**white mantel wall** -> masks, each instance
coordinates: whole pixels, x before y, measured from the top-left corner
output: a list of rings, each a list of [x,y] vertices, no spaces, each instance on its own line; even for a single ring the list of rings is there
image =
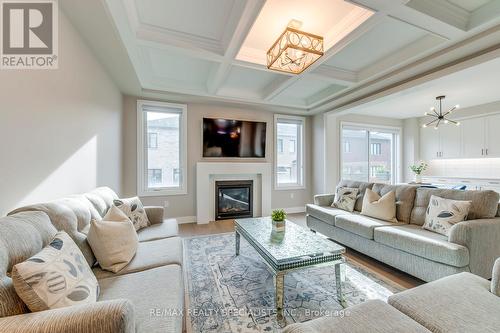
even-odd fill
[[[274,146],[273,142],[274,132],[274,113],[267,111],[208,104],[188,103],[187,117],[188,121],[188,156],[187,160],[188,186],[188,191],[187,195],[148,197],[141,198],[146,205],[166,205],[166,217],[180,217],[179,221],[186,222],[196,222],[196,164],[200,162],[249,163],[268,163],[272,165],[274,158]],[[255,159],[202,159],[202,121],[203,117],[215,117],[261,121],[267,122],[266,144],[266,156],[265,160]],[[123,133],[124,137],[123,184],[123,191],[126,196],[132,196],[136,195],[136,118],[136,105],[137,97],[124,96],[124,114]],[[305,134],[306,154],[305,158],[306,182],[306,188],[297,190],[275,190],[272,185],[270,202],[272,208],[283,208],[291,211],[304,210],[306,203],[312,202],[312,168],[311,129],[312,117],[306,117]]]

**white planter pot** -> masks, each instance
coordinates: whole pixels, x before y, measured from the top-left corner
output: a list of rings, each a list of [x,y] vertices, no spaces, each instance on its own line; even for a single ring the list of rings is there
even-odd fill
[[[422,176],[419,174],[415,174],[415,183],[422,183]]]

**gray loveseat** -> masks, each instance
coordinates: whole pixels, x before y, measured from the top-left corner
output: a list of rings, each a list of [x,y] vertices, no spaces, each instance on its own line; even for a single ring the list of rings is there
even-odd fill
[[[117,196],[111,189],[102,187],[88,193],[68,197],[45,203],[19,208],[0,219],[0,332],[49,332],[102,333],[121,332],[125,333],[140,332],[182,332],[184,324],[184,292],[182,268],[183,258],[182,240],[178,235],[177,222],[173,220],[163,220],[163,207],[144,207],[152,225],[138,231],[139,245],[136,255],[128,265],[116,274],[101,269],[95,262],[95,258],[86,240],[90,219],[103,217]],[[58,230],[64,230],[75,240],[91,267],[99,282],[100,294],[98,302],[94,304],[30,313],[15,291],[9,274],[13,266],[39,252],[52,238]]]
[[[469,333],[496,333],[500,331],[500,259],[498,259],[491,274],[493,278],[491,282],[478,276],[465,272],[446,277],[388,297],[388,304],[378,300],[372,300],[346,309],[346,317],[323,317],[299,324],[294,324],[285,328],[284,333],[363,333],[367,332],[376,333]]]
[[[360,190],[353,213],[331,207],[335,194],[316,195],[313,203],[306,206],[308,228],[323,234],[336,241],[394,267],[426,281],[432,281],[448,275],[463,272],[470,272],[488,279],[491,275],[493,264],[496,258],[500,257],[500,218],[498,212],[499,193],[492,191],[465,191],[427,188],[405,185],[392,185],[368,183],[352,181],[341,181],[337,187],[354,187]],[[452,227],[449,237],[423,229],[425,214],[431,195],[458,200],[471,200],[472,204],[468,219]],[[396,224],[360,215],[364,193],[369,188],[382,195],[392,190],[396,193],[397,208],[396,217],[400,223]]]

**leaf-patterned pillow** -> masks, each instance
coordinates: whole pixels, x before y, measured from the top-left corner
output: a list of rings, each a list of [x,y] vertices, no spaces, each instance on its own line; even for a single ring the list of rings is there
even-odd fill
[[[150,225],[148,218],[141,201],[138,197],[131,197],[133,198],[117,199],[113,201],[114,205],[127,215],[127,216],[132,222],[136,231],[137,231]]]
[[[25,261],[14,266],[11,275],[14,287],[19,296],[32,312],[41,311],[75,305],[92,303],[96,302],[99,294],[99,287],[98,282],[77,245],[67,233],[61,231],[56,234],[51,243],[44,248],[38,253]]]
[[[360,189],[354,188],[342,187],[337,190],[337,193],[335,197],[335,201],[333,202],[332,207],[348,211],[353,212],[359,190]]]
[[[422,228],[448,236],[451,228],[455,224],[466,220],[471,206],[471,201],[462,201],[447,199],[432,195],[430,199],[425,218],[425,222]]]

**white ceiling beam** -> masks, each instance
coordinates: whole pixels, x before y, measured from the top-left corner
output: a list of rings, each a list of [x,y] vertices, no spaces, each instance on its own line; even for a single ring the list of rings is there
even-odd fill
[[[412,1],[404,0],[346,0],[346,1],[366,7],[374,9],[381,13],[385,13],[385,14],[435,35],[448,39],[454,39],[462,37],[465,31],[442,20],[448,20],[444,17],[441,17],[441,20],[429,14],[428,9],[423,10],[426,3],[430,7],[435,0],[410,0]],[[415,5],[416,8],[412,8],[406,4],[417,2],[422,1],[423,5]]]
[[[265,0],[238,0],[238,5],[244,6],[244,8],[241,16],[238,20],[234,33],[229,37],[225,37],[227,45],[222,63],[212,75],[210,75],[207,81],[207,89],[209,93],[216,94],[220,87],[224,82],[229,74],[232,66],[232,62],[242,45],[265,3]]]
[[[500,25],[490,29],[445,49],[440,50],[433,53],[408,65],[366,82],[358,86],[350,88],[336,96],[312,108],[312,112],[320,112],[344,108],[349,105],[370,99],[377,98],[390,91],[405,89],[409,87],[423,82],[423,80],[430,80],[454,71],[463,69],[499,56],[500,48],[498,41],[500,38]]]
[[[346,84],[350,85],[358,81],[358,76],[356,72],[332,66],[325,64],[323,64],[312,71],[307,75],[315,76],[319,78],[326,79],[335,83],[342,84]]]
[[[418,39],[376,62],[369,65],[358,72],[358,78],[360,82],[364,81],[378,75],[382,75],[389,70],[393,69],[395,64],[399,66],[403,66],[415,60],[415,58],[421,57],[434,52],[436,47],[445,41],[445,40],[434,35],[430,35],[428,34]]]

